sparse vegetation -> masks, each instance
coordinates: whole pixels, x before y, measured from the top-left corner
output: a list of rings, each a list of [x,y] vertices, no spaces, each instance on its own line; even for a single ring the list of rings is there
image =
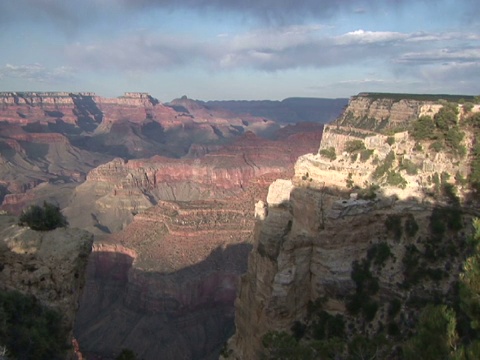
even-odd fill
[[[376,168],[372,174],[373,179],[379,179],[387,173],[388,171],[392,166],[395,160],[395,155],[393,151],[390,151],[387,155],[383,162],[384,163],[379,164]]]
[[[365,162],[370,158],[374,151],[373,149],[365,149],[360,152],[360,161]]]
[[[405,170],[408,175],[416,175],[418,172],[418,166],[410,160],[408,159],[402,159],[398,171]]]
[[[388,232],[394,235],[394,240],[399,241],[403,233],[402,224],[402,219],[400,215],[399,215],[391,214],[393,215],[388,215],[385,221],[385,226]]]
[[[377,196],[376,191],[380,189],[379,185],[375,184],[369,184],[371,185],[366,184],[366,187],[358,190],[358,198],[365,200],[374,200]]]
[[[320,151],[320,155],[327,158],[331,161],[335,160],[336,159],[336,155],[335,148],[333,147],[328,147],[330,148],[322,149]]]
[[[345,145],[345,151],[349,153],[355,153],[366,149],[365,144],[363,140],[349,140]]]
[[[401,174],[395,171],[388,171],[387,174],[386,179],[386,183],[389,185],[398,187],[402,189],[405,189],[407,185],[407,181],[403,178]]]

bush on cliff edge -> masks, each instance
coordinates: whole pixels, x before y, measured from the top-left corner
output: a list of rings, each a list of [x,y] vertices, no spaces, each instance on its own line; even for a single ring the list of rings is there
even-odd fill
[[[68,224],[68,222],[64,215],[60,211],[59,207],[50,203],[44,202],[42,207],[35,205],[30,206],[28,209],[23,211],[19,219],[19,226],[28,226],[33,230],[42,231],[46,231],[55,229],[59,227],[66,227]]]

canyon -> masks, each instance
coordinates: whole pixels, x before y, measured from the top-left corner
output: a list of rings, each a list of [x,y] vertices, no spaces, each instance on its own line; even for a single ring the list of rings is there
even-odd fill
[[[462,249],[472,231],[470,224],[479,211],[472,188],[456,179],[470,179],[476,134],[468,119],[480,110],[477,103],[467,112],[460,104],[457,123],[465,122],[461,144],[467,150],[463,161],[451,150],[427,151],[434,140],[420,141],[410,134],[411,125],[422,115],[434,117],[446,103],[437,97],[406,96],[402,94],[360,94],[351,98],[344,112],[345,100],[287,99],[281,102],[204,102],[183,97],[164,104],[145,93],[128,93],[116,99],[103,98],[91,93],[11,93],[0,93],[0,190],[2,211],[18,215],[27,205],[49,201],[58,204],[72,227],[87,230],[95,239],[86,265],[84,290],[81,294],[73,332],[81,351],[87,358],[114,359],[125,347],[144,359],[217,359],[220,353],[226,358],[255,359],[272,353],[264,344],[265,335],[291,332],[292,325],[305,321],[312,303],[325,298],[322,309],[329,314],[344,316],[349,326],[348,337],[360,332],[375,336],[388,316],[388,303],[393,297],[407,300],[415,296],[433,296],[438,289],[446,295],[458,276],[464,252],[434,261],[426,273],[442,273],[441,287],[432,277],[405,290],[397,285],[405,281],[403,260],[414,244],[422,254],[430,247],[432,214],[440,211],[442,222],[452,222],[452,213],[437,209],[456,209],[457,204],[443,189],[455,185],[462,214],[462,231],[447,227],[441,249],[454,245]],[[391,254],[380,267],[370,262],[372,277],[378,278],[379,289],[370,300],[378,306],[373,319],[355,318],[346,310],[357,286],[351,277],[353,267],[379,246],[387,246]],[[405,306],[403,317],[391,320],[404,332],[410,331],[418,310]],[[334,109],[338,111],[335,121],[324,128],[323,123],[332,120]],[[416,223],[416,234],[406,231]],[[389,164],[379,176],[379,166]],[[18,273],[10,281],[22,281]],[[444,275],[447,264],[452,271]]]
[[[278,177],[291,177],[295,160],[302,154],[316,151],[322,135],[323,122],[280,124],[267,118],[247,114],[237,115],[225,109],[210,109],[202,103],[184,97],[163,105],[146,93],[127,93],[118,99],[105,99],[90,93],[2,93],[0,114],[2,155],[2,211],[17,215],[30,204],[48,201],[59,204],[72,227],[85,229],[96,236],[86,273],[86,287],[81,298],[74,333],[82,352],[89,357],[114,358],[122,348],[130,348],[145,358],[157,358],[160,352],[164,358],[216,358],[224,341],[233,333],[233,304],[240,276],[246,271],[246,260],[252,244],[253,212],[251,204],[266,197],[267,185]],[[159,337],[142,335],[157,332]]]

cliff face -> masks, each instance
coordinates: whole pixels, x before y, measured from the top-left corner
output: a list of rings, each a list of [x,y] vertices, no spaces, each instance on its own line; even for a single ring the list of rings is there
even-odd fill
[[[253,225],[253,214],[238,201],[199,201],[185,203],[163,202],[136,216],[133,222],[122,231],[97,241],[89,261],[86,287],[75,326],[75,335],[79,342],[83,353],[107,356],[118,353],[120,348],[131,348],[140,358],[155,359],[161,354],[163,359],[194,359],[207,358],[217,353],[220,346],[231,333],[233,326],[233,303],[236,293],[239,276],[246,271],[246,258],[251,246],[251,229]]]
[[[427,151],[431,141],[418,144],[408,132],[397,133],[390,138],[367,130],[332,125],[326,127],[318,154],[303,155],[298,159],[291,183],[275,182],[270,186],[267,206],[257,205],[253,249],[249,256],[248,271],[242,278],[235,309],[236,332],[223,353],[225,358],[244,359],[258,359],[269,353],[262,342],[264,335],[285,331],[289,334],[308,323],[312,304],[321,300],[326,316],[338,315],[344,323],[346,340],[359,333],[368,338],[380,334],[386,321],[398,328],[397,341],[410,331],[418,316],[419,309],[414,302],[449,297],[458,278],[472,226],[472,217],[479,215],[479,208],[468,187],[456,179],[469,178],[475,134],[467,126],[462,142],[468,153],[463,159],[447,151]],[[403,108],[395,115],[392,102],[358,97],[352,100],[346,112],[355,110],[358,117],[375,116],[375,127],[388,117],[389,124],[400,124],[417,115],[424,104],[399,101],[396,106]],[[354,271],[364,271],[379,286],[370,293],[360,287],[358,277],[353,276]],[[381,247],[388,249],[389,256],[375,264],[375,250]],[[392,298],[401,303],[402,314],[391,315],[389,308]],[[356,308],[355,302],[373,304],[373,312]],[[352,141],[363,144],[360,150],[351,151]],[[336,356],[345,355],[345,350],[337,350]],[[387,107],[384,118],[380,111],[383,106]],[[388,358],[390,354],[382,354],[380,358]],[[447,190],[454,188],[453,195]],[[346,119],[345,113],[340,122]]]
[[[345,110],[342,116],[337,119],[334,123],[343,126],[348,126],[359,129],[366,129],[376,131],[403,128],[404,130],[407,124],[422,115],[434,116],[442,106],[437,102],[442,96],[431,96],[424,99],[420,96],[403,97],[399,96],[382,96],[382,94],[375,94],[363,93],[356,96],[351,97]]]
[[[63,316],[63,322],[70,335],[70,342],[72,338],[72,330],[81,294],[85,284],[85,276],[87,260],[92,248],[93,236],[85,231],[77,229],[58,229],[46,232],[39,232],[17,226],[16,218],[8,216],[0,216],[0,290],[16,290],[24,294],[33,295],[44,305],[60,312]],[[70,353],[69,358],[74,354]]]

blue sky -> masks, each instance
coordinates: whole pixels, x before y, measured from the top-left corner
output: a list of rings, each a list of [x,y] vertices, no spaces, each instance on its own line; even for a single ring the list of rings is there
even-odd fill
[[[93,91],[102,96],[115,97],[126,91],[146,91],[163,102],[183,95],[200,100],[253,99],[281,99],[294,96],[319,97],[348,97],[362,91],[429,93],[480,94],[480,1],[473,0],[221,0],[0,0],[0,91]]]

